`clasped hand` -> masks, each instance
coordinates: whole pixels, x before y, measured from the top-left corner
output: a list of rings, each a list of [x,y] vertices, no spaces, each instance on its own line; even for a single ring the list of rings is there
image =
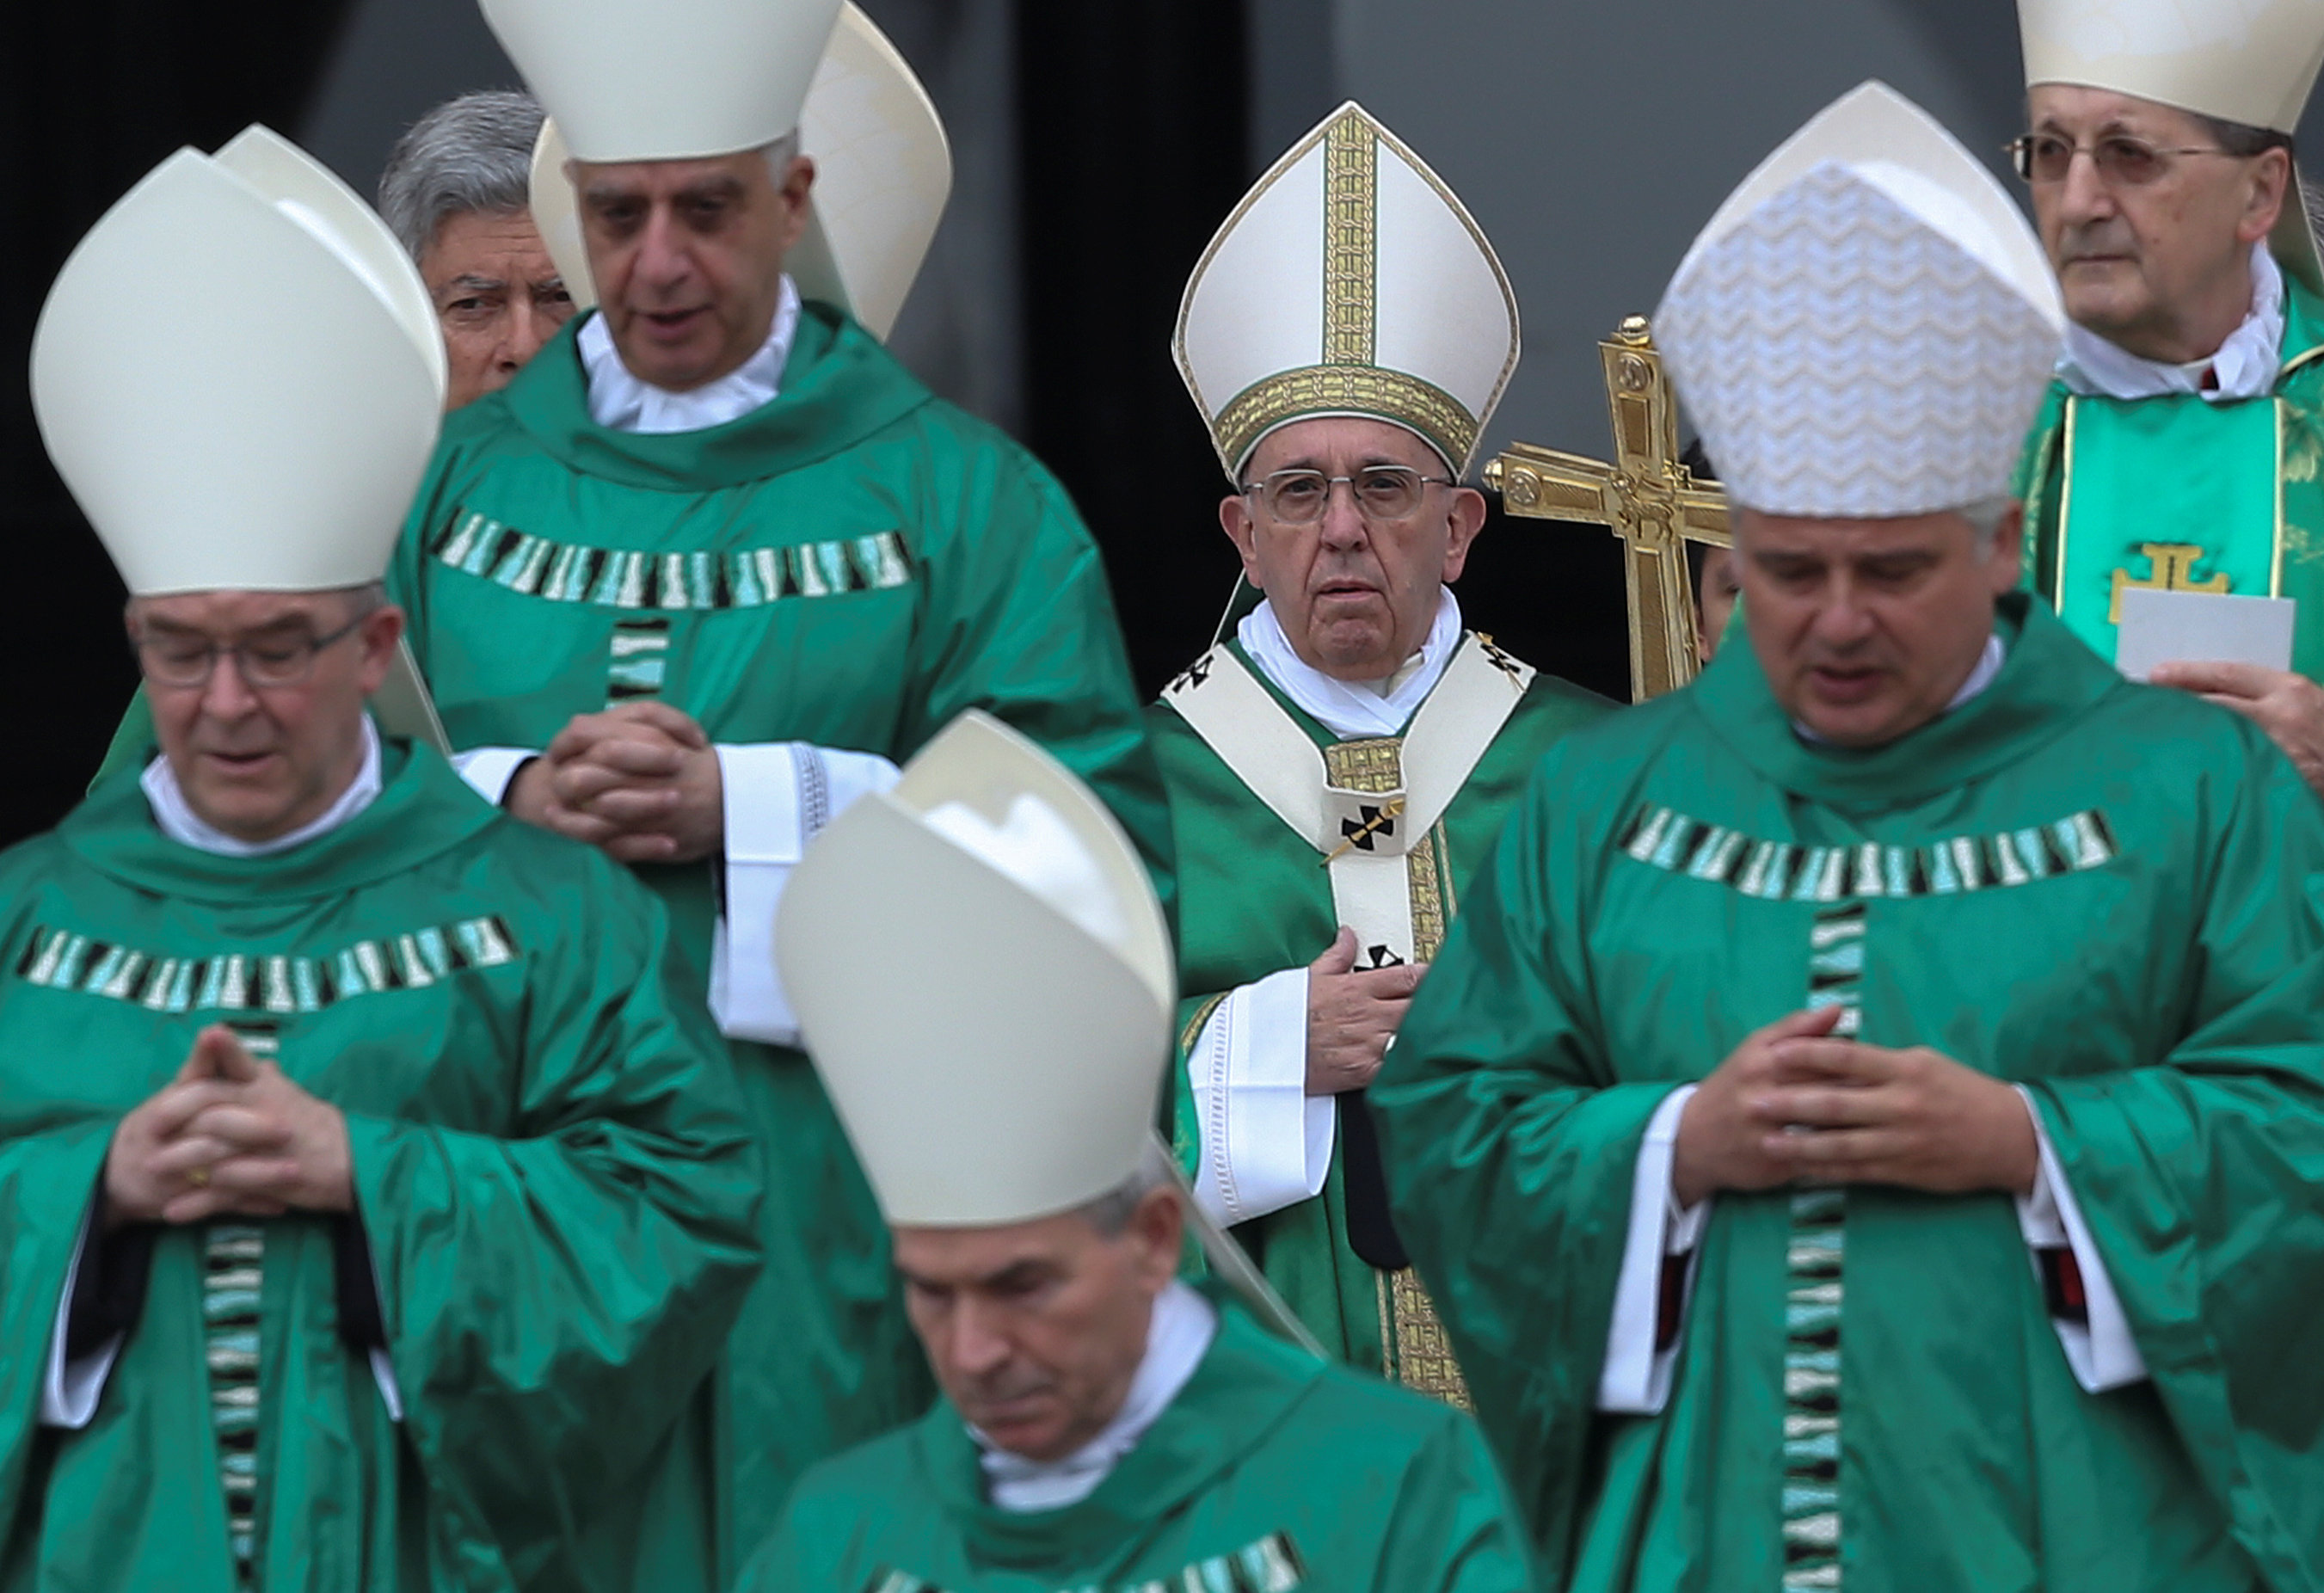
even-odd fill
[[[116,1128],[106,1156],[104,1187],[105,1228],[143,1221],[189,1224],[221,1216],[273,1217],[293,1209],[338,1212],[353,1209],[351,1161],[346,1121],[339,1110],[302,1090],[272,1064],[254,1058],[227,1027],[214,1025],[199,1033],[183,1066],[167,1086],[127,1114]]]
[[[1881,1183],[1948,1194],[1989,1190],[2030,1193],[2038,1174],[2038,1144],[2025,1103],[2012,1087],[1923,1046],[1895,1050],[1832,1036],[1840,1008],[1794,1014],[1753,1034],[1702,1083],[1682,1114],[1674,1147],[1674,1186],[1681,1205],[1692,1205],[1720,1190],[1758,1191],[1792,1183]]]
[[[528,822],[596,846],[622,862],[688,862],[714,854],[724,843],[723,778],[715,751],[705,730],[686,714],[664,703],[641,700],[574,718],[540,755],[521,769],[507,796],[509,811]]]
[[[1358,935],[1344,925],[1309,970],[1306,1074],[1305,1093],[1310,1096],[1333,1095],[1367,1088],[1382,1065],[1386,1052],[1427,968],[1425,964],[1398,963],[1379,968],[1358,969]]]

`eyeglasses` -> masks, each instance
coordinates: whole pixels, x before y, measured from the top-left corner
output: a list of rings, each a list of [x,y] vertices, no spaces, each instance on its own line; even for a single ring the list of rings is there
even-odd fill
[[[254,689],[281,689],[302,685],[310,677],[317,654],[358,631],[364,621],[361,617],[324,636],[292,636],[235,643],[219,643],[197,635],[138,636],[133,645],[144,676],[157,686],[177,688],[198,687],[208,684],[220,655],[232,656],[245,685]]]
[[[2080,144],[2054,134],[2025,134],[2004,147],[2021,178],[2034,184],[2049,185],[2065,181],[2077,154],[2089,152],[2101,180],[2110,186],[2138,187],[2151,184],[2170,174],[2175,157],[2205,155],[2240,158],[2217,146],[2170,148],[2159,147],[2125,134],[2108,134],[2089,144]]]
[[[1343,483],[1350,485],[1358,511],[1368,523],[1387,524],[1406,520],[1418,511],[1427,484],[1457,485],[1452,478],[1426,476],[1408,466],[1369,466],[1351,475],[1333,476],[1311,469],[1279,470],[1239,490],[1245,494],[1258,494],[1270,517],[1283,523],[1304,526],[1322,518],[1335,486]]]

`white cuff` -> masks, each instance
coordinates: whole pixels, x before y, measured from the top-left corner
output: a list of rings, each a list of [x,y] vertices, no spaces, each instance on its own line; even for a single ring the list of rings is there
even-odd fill
[[[1656,1352],[1665,1259],[1692,1253],[1699,1244],[1712,1203],[1708,1198],[1683,1211],[1678,1207],[1674,1185],[1675,1138],[1681,1117],[1698,1087],[1690,1083],[1671,1091],[1648,1122],[1636,1163],[1628,1226],[1597,1397],[1597,1409],[1612,1413],[1654,1414],[1667,1402],[1676,1358],[1676,1343],[1667,1351]],[[1691,1295],[1695,1263],[1690,1261],[1682,1288]]]
[[[715,746],[721,771],[724,836],[724,906],[715,932],[707,1004],[724,1035],[785,1046],[798,1044],[798,1022],[780,984],[774,947],[775,914],[789,874],[817,832],[862,795],[891,788],[901,776],[896,766],[882,756],[788,742]]]
[[[1190,1051],[1187,1064],[1201,1152],[1193,1183],[1196,1202],[1218,1224],[1228,1227],[1315,1197],[1325,1184],[1335,1138],[1336,1102],[1331,1096],[1311,1096],[1306,1092],[1309,971],[1304,968],[1283,971],[1231,991],[1206,1023]]]
[[[538,750],[506,747],[478,747],[453,754],[451,760],[455,771],[484,798],[496,806],[503,804],[508,787],[521,766],[541,755]]]
[[[384,1407],[392,1422],[401,1423],[405,1417],[399,1386],[391,1358],[385,1349],[374,1346],[368,1353],[369,1366]]]
[[[85,1218],[67,1275],[53,1328],[51,1344],[43,1382],[40,1420],[42,1426],[72,1430],[85,1429],[93,1419],[104,1387],[124,1342],[124,1335],[117,1333],[97,1349],[75,1360],[67,1361],[69,1319],[78,1273],[87,1248],[88,1227]]]
[[[2033,1194],[2016,1199],[2021,1234],[2031,1249],[2070,1248],[2084,1291],[2087,1323],[2053,1317],[2052,1324],[2076,1380],[2087,1393],[2100,1393],[2144,1380],[2148,1374],[2114,1286],[2057,1158],[2038,1109],[2027,1090],[2014,1086],[2024,1101],[2037,1138],[2039,1174]]]

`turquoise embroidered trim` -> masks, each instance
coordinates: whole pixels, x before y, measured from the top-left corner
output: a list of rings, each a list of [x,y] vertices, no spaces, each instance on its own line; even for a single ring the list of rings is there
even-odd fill
[[[760,607],[783,601],[901,587],[915,579],[911,556],[899,531],[812,543],[718,552],[659,553],[554,542],[459,508],[429,542],[429,555],[451,568],[493,581],[512,592],[551,601],[627,610],[711,611]]]
[[[36,926],[15,964],[15,976],[37,987],[72,990],[143,1006],[157,1012],[252,1011],[281,1014],[314,1013],[352,998],[427,986],[466,969],[499,967],[520,955],[516,938],[503,917],[485,916],[363,942],[325,957],[226,953],[203,958],[171,957],[118,945],[68,930]]]
[[[1647,804],[1618,833],[1617,848],[1636,861],[1688,877],[1722,884],[1756,899],[1834,903],[1851,898],[1923,898],[2012,887],[2104,867],[2118,855],[2118,844],[2102,812],[2089,809],[2048,824],[1987,835],[1959,836],[1910,848],[1868,843],[1832,847],[1765,841],[1685,815],[1670,807]]]
[[[1288,1534],[1278,1532],[1235,1552],[1194,1563],[1165,1578],[1107,1586],[1086,1584],[1058,1593],[1294,1593],[1306,1585],[1304,1562]],[[940,1585],[911,1574],[881,1568],[863,1584],[859,1593],[947,1593]]]

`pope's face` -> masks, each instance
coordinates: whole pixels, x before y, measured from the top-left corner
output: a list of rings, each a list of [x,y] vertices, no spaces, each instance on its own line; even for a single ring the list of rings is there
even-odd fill
[[[765,344],[779,300],[783,262],[804,231],[815,166],[804,157],[792,161],[779,187],[763,151],[713,158],[604,164],[576,162],[571,170],[578,195],[585,240],[606,326],[624,364],[639,380],[669,391],[690,391],[734,372]]]
[[[1386,421],[1327,417],[1287,424],[1264,438],[1243,468],[1242,481],[1255,489],[1277,472],[1303,469],[1333,477],[1354,477],[1371,465],[1402,466],[1436,482],[1422,488],[1416,509],[1402,520],[1377,523],[1363,517],[1348,485],[1333,485],[1320,517],[1305,524],[1287,522],[1270,511],[1260,490],[1228,496],[1221,505],[1221,522],[1240,555],[1248,578],[1264,592],[1296,654],[1311,667],[1333,678],[1363,681],[1389,677],[1421,647],[1437,617],[1441,586],[1457,579],[1487,512],[1481,494],[1440,483],[1450,474],[1443,458],[1411,431]]]
[[[127,610],[128,629],[141,656],[157,738],[192,812],[217,829],[247,843],[272,839],[319,818],[354,779],[362,760],[362,720],[365,700],[385,677],[404,624],[401,610],[386,604],[362,614],[360,594],[218,591],[135,598]],[[247,668],[225,652],[213,658],[201,685],[173,686],[160,678],[171,660],[192,660],[207,647],[236,644],[256,661]],[[298,673],[302,652],[312,660],[297,684],[252,686],[245,670]]]
[[[528,211],[511,213],[462,212],[445,218],[418,265],[433,301],[444,336],[449,368],[447,409],[450,410],[505,385],[574,313],[574,306],[558,270],[546,253]]]
[[[2209,356],[2251,308],[2250,250],[2276,225],[2291,172],[2288,154],[2274,150],[2247,160],[2214,152],[2163,155],[2152,181],[2107,178],[2091,154],[2076,155],[2062,180],[2034,182],[2031,191],[2041,237],[2058,276],[2068,313],[2077,323],[2143,357],[2181,364]],[[2172,107],[2096,88],[2048,83],[2029,91],[2030,130],[2036,138],[2101,150],[2109,141],[2128,141],[2152,151],[2218,151],[2218,143],[2200,118]]]
[[[1874,748],[1897,740],[1936,718],[1971,674],[1992,631],[1996,601],[2017,584],[2021,511],[2014,505],[1990,539],[1960,514],[1950,511],[1895,519],[1826,520],[1766,515],[1744,508],[1737,514],[1737,567],[1749,640],[1775,696],[1792,719],[1833,744]]]
[[[1183,1220],[1174,1189],[1150,1191],[1119,1236],[1105,1236],[1077,1212],[1003,1227],[972,1229],[898,1228],[894,1235],[894,1262],[905,1282],[908,1308],[938,1382],[963,1416],[1001,1449],[1034,1460],[1059,1460],[1092,1441],[1119,1412],[1145,1353],[1153,1303],[1175,1275]]]

